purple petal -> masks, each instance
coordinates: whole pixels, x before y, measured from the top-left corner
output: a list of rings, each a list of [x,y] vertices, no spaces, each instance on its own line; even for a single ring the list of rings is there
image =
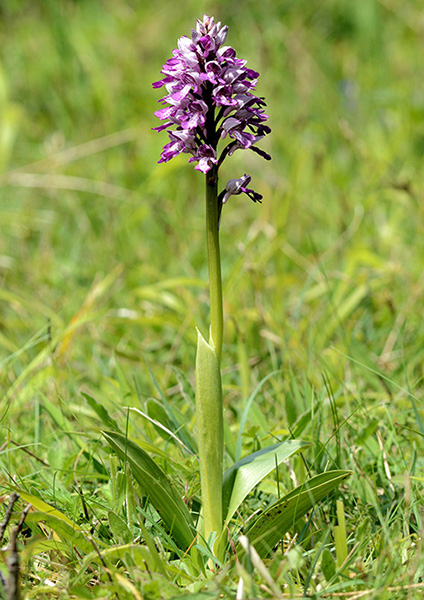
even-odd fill
[[[195,170],[201,171],[205,174],[212,168],[212,164],[210,164],[210,160],[206,158],[202,158],[199,162],[195,167]],[[189,162],[191,162],[195,159],[190,159]]]
[[[158,118],[162,120],[163,119],[168,119],[172,116],[175,111],[175,107],[165,107],[153,113]]]
[[[169,121],[168,122],[161,125],[157,127],[151,129],[154,130],[155,130],[159,132],[167,128],[173,124],[171,123],[173,122]]]
[[[182,53],[189,52],[194,52],[196,48],[195,44],[193,43],[191,39],[186,36],[182,36],[178,41],[177,44],[179,49]]]

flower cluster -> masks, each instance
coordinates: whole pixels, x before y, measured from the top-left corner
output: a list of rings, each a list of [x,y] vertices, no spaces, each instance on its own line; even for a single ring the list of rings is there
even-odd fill
[[[178,49],[173,51],[173,57],[166,62],[161,71],[166,77],[153,84],[154,89],[165,86],[168,93],[159,101],[168,105],[155,112],[155,116],[166,122],[153,129],[160,131],[167,129],[170,141],[164,146],[159,162],[166,162],[183,152],[191,154],[190,162],[197,162],[196,169],[207,174],[212,168],[217,170],[226,156],[230,156],[238,149],[251,149],[269,161],[270,155],[255,146],[257,142],[271,131],[265,123],[269,116],[264,112],[265,101],[253,94],[259,74],[246,66],[246,61],[237,58],[234,48],[223,45],[226,39],[228,27],[205,15],[202,21],[198,20],[196,30],[191,30],[191,38],[184,36],[178,40]],[[226,201],[230,195],[245,192],[256,202],[263,196],[243,186],[251,180],[247,174],[237,180],[230,180],[221,196]],[[218,155],[219,140],[227,140],[227,144]]]

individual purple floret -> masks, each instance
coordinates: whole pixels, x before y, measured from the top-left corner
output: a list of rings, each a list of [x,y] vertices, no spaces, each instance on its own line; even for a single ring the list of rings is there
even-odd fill
[[[163,148],[159,162],[166,162],[183,152],[191,154],[190,162],[197,162],[196,169],[206,174],[212,170],[216,173],[226,156],[230,156],[238,149],[251,149],[267,160],[271,158],[267,153],[257,147],[256,143],[272,130],[265,123],[269,116],[264,112],[265,101],[253,94],[259,74],[246,66],[246,61],[237,58],[235,50],[229,46],[223,46],[227,35],[228,27],[205,15],[202,21],[198,20],[196,30],[192,29],[190,38],[184,36],[178,40],[178,49],[173,50],[173,57],[166,62],[161,71],[166,77],[152,85],[155,89],[165,85],[167,93],[159,102],[169,105],[155,112],[155,116],[165,122],[154,129],[160,131],[167,129],[170,141]],[[262,196],[242,185],[250,182],[250,176],[245,175],[239,179],[231,180],[220,197],[224,203],[233,194],[246,193],[253,201],[260,201]],[[218,145],[222,139],[228,142],[219,152]]]
[[[262,195],[244,186],[250,183],[251,176],[246,174],[241,177],[237,179],[232,179],[228,182],[224,191],[220,195],[221,204],[225,204],[232,195],[237,195],[242,193],[246,193],[254,202],[261,202]]]

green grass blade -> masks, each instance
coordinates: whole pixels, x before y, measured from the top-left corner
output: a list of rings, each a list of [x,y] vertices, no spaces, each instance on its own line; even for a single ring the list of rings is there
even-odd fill
[[[167,577],[167,574],[164,561],[162,559],[156,547],[153,539],[149,533],[143,522],[143,519],[139,518],[139,526],[141,530],[144,540],[149,550],[153,560],[155,568],[158,572]]]
[[[261,380],[252,393],[248,399],[244,408],[240,421],[239,429],[237,437],[236,448],[236,462],[240,459],[242,448],[242,437],[243,433],[247,420],[248,414],[253,403],[257,395],[262,388],[263,385],[273,376],[280,372],[278,370],[270,373]]]
[[[181,418],[179,419],[170,403],[168,401],[146,359],[144,358],[145,363],[154,387],[157,391],[159,393],[163,409],[167,416],[169,425],[168,429],[172,430],[184,444],[193,453],[195,453],[196,443],[192,438],[188,431],[186,431],[186,422]]]
[[[152,423],[155,428],[160,434],[167,442],[171,440],[177,444],[185,450],[189,454],[194,454],[171,429],[166,427],[163,421],[161,421],[152,417],[151,414],[147,414],[137,408],[133,407],[128,407],[128,410],[135,412],[140,415],[145,419]],[[165,418],[165,423],[167,422]]]
[[[102,432],[108,443],[122,460],[129,462],[134,477],[148,497],[170,531],[177,544],[181,549],[186,550],[192,542],[195,535],[191,516],[185,504],[163,470],[158,466],[141,447],[118,432]]]
[[[312,509],[319,501],[351,475],[351,471],[341,470],[327,472],[314,477],[293,490],[259,515],[246,534],[261,557],[266,556],[291,527],[306,513]],[[239,546],[238,550],[242,555],[243,551]]]
[[[229,522],[234,513],[247,495],[261,480],[285,460],[303,448],[308,447],[310,444],[306,442],[294,440],[287,440],[262,449],[240,460],[233,465],[224,473],[223,480],[223,512],[226,522]]]
[[[80,526],[73,522],[70,518],[60,511],[38,497],[18,487],[10,487],[9,489],[17,492],[21,498],[31,505],[35,509],[41,513],[51,516],[62,521],[72,528],[77,531],[81,530]]]
[[[118,430],[118,426],[116,422],[110,415],[108,411],[103,404],[96,401],[94,397],[82,391],[81,394],[85,399],[87,403],[90,407],[97,415],[101,420],[104,425],[111,429]]]
[[[88,445],[77,432],[74,432],[74,426],[72,421],[66,417],[62,408],[58,406],[47,398],[47,396],[43,395],[42,396],[41,406],[45,409],[61,431],[65,432],[75,443],[89,460],[91,460],[97,472],[105,476],[109,475],[103,465],[87,450]]]
[[[30,523],[42,523],[50,528],[59,536],[61,540],[72,553],[73,546],[79,548],[82,552],[87,553],[92,551],[92,545],[85,537],[79,527],[75,524],[70,524],[60,516],[59,518],[56,513],[47,513],[43,511],[37,511],[28,513],[27,522]]]

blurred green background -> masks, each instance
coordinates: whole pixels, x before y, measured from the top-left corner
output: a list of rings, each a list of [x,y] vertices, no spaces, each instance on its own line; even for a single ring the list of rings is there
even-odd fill
[[[0,7],[0,328],[1,386],[26,401],[39,389],[47,393],[52,361],[60,365],[63,390],[56,380],[54,393],[72,394],[82,383],[100,391],[114,374],[114,358],[139,377],[145,356],[166,386],[175,384],[174,364],[192,377],[196,323],[205,331],[208,322],[203,176],[182,156],[166,164],[156,164],[167,134],[151,131],[158,123],[153,115],[162,93],[151,86],[181,35],[187,34],[204,12],[229,25],[228,43],[261,74],[256,92],[267,99],[272,133],[263,145],[274,157],[268,164],[252,153],[237,153],[222,169],[221,184],[248,171],[254,188],[264,195],[263,205],[255,205],[243,196],[233,197],[223,212],[222,245],[226,323],[225,381],[230,399],[237,399],[272,368],[283,367],[322,385],[321,372],[330,371],[336,388],[367,389],[367,394],[387,394],[372,369],[382,369],[400,385],[420,385],[424,352],[422,328],[423,275],[423,208],[424,96],[422,65],[423,3],[400,0],[272,0],[233,2],[108,0],[41,1],[9,0]],[[252,368],[250,375],[233,367],[243,354]],[[360,376],[352,375],[358,360],[368,367]]]

